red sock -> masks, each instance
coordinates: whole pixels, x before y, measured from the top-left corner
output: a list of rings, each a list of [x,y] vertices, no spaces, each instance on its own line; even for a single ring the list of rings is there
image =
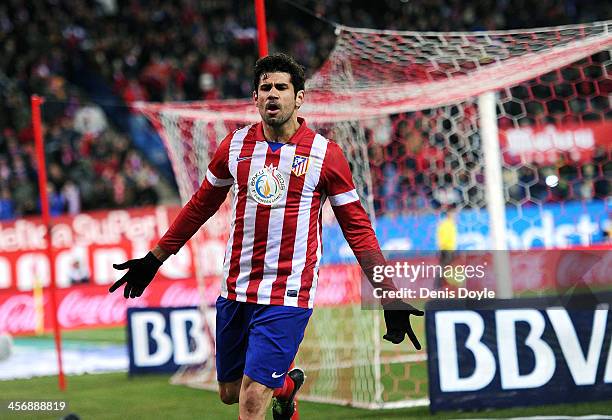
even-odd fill
[[[273,393],[273,396],[282,400],[285,400],[290,398],[290,396],[294,389],[294,381],[287,375],[284,382],[283,386],[279,388],[276,388]]]

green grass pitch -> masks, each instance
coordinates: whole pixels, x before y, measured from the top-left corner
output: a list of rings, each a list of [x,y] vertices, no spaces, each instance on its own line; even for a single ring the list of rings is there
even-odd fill
[[[56,377],[46,377],[24,380],[0,381],[0,400],[4,405],[10,400],[64,400],[68,402],[68,410],[62,413],[12,413],[0,408],[0,418],[58,419],[70,412],[76,413],[83,419],[197,419],[237,419],[237,406],[227,406],[222,404],[215,393],[181,386],[169,385],[169,375],[147,375],[129,378],[126,373],[95,374],[67,377],[68,388],[64,393],[58,390]],[[608,414],[612,412],[612,400],[592,403],[571,404],[474,412],[445,412],[432,415],[427,407],[387,410],[367,410],[327,404],[300,402],[301,419],[406,419],[497,418],[540,415],[551,416],[559,415],[574,416],[593,414]],[[65,332],[64,339],[72,340],[125,343],[125,328],[111,328]],[[43,336],[47,341],[51,336]]]
[[[1,401],[42,399],[65,400],[68,404],[68,410],[63,413],[29,413],[11,414],[5,410],[0,412],[0,418],[20,418],[57,419],[69,412],[77,413],[82,419],[192,419],[200,418],[211,419],[237,419],[237,406],[227,406],[221,403],[215,393],[168,384],[168,375],[150,375],[130,378],[124,373],[88,375],[68,377],[67,391],[62,392],[57,389],[57,378],[51,377],[0,382]],[[542,415],[582,415],[598,413],[602,414],[612,412],[612,401],[606,402],[551,406],[533,408],[498,410],[479,412],[445,412],[432,416],[427,407],[394,410],[374,411],[324,404],[300,402],[301,419],[408,419],[491,418]]]

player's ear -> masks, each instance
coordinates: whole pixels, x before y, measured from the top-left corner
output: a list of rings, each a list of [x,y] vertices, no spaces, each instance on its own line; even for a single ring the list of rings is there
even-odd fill
[[[299,109],[302,105],[304,101],[305,91],[303,90],[301,90],[297,92],[296,97],[296,101],[295,99],[296,105],[296,109]]]
[[[258,98],[257,91],[253,91],[252,95],[253,99],[253,100],[256,104],[257,100],[257,96]]]

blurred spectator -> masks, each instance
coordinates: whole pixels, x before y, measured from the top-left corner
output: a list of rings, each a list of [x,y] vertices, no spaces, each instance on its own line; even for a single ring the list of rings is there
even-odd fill
[[[98,135],[108,128],[108,123],[105,115],[103,111],[100,107],[92,105],[88,105],[83,107],[82,107],[75,113],[74,120],[74,130],[83,135],[87,134]]]
[[[64,196],[61,191],[57,190],[53,183],[48,183],[47,194],[48,192],[49,206],[49,212],[51,216],[58,216],[64,213],[66,206],[66,200]]]
[[[0,220],[9,220],[15,218],[15,204],[11,195],[10,191],[6,186],[0,190]]]
[[[436,235],[438,251],[438,264],[444,270],[447,265],[451,264],[457,249],[457,230],[458,232],[455,207],[446,207],[447,208],[436,228]],[[440,273],[436,275],[434,282],[434,288],[437,290],[441,289],[446,280]]]
[[[607,243],[611,243],[612,245],[612,212],[609,212],[607,217],[601,224],[601,232],[603,237]]]
[[[81,199],[79,189],[73,181],[69,181],[64,184],[62,191],[65,198],[66,204],[66,210],[68,214],[75,215],[81,212]]]
[[[90,280],[90,276],[88,271],[86,267],[81,263],[80,259],[75,258],[72,263],[68,271],[68,275],[69,281],[71,285],[80,284],[87,284]]]

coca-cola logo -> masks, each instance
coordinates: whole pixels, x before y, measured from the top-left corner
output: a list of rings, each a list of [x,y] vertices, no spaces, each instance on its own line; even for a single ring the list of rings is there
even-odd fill
[[[186,287],[179,283],[175,283],[168,287],[164,292],[160,300],[160,306],[165,307],[188,306],[197,306],[201,301],[197,288],[190,287]]]
[[[111,325],[125,322],[128,303],[121,293],[113,293],[115,294],[103,293],[98,295],[88,296],[80,291],[74,291],[68,293],[61,301],[58,308],[58,319],[62,328],[67,328],[90,325]],[[149,306],[145,295],[140,298],[136,301],[130,301],[128,306]]]
[[[28,294],[20,294],[7,298],[4,302],[0,303],[0,332],[8,332],[14,334],[34,331],[36,320],[34,304],[34,298]]]

